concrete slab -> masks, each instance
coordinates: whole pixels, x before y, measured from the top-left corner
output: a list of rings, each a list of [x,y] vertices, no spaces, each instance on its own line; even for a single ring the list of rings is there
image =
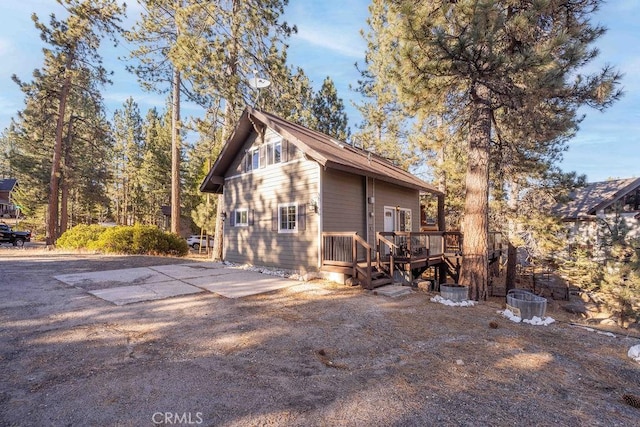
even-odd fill
[[[275,276],[269,276],[257,272],[229,269],[230,273],[213,277],[212,276],[187,279],[184,280],[185,282],[229,298],[236,298],[263,293],[299,284],[300,282]]]
[[[229,269],[225,269],[223,264],[219,263],[190,263],[192,264],[168,265],[156,266],[148,267],[151,269],[175,279],[181,279],[220,275],[229,274],[234,270]]]
[[[122,305],[144,301],[158,300],[178,296],[198,293],[203,291],[203,290],[176,280],[164,282],[125,286],[91,291],[88,292],[97,297],[120,306]]]
[[[172,278],[162,273],[146,267],[134,268],[94,272],[76,273],[72,274],[53,276],[58,280],[73,286],[94,290],[101,287],[112,287],[120,285],[129,285],[155,283],[167,281],[171,280]]]
[[[118,305],[122,305],[137,302],[160,299],[200,292],[206,290],[230,298],[237,298],[271,291],[298,284],[300,282],[275,276],[271,276],[256,272],[230,268],[221,263],[213,262],[178,264],[95,272],[78,273],[54,276],[57,279],[72,286],[79,287],[100,298]]]
[[[396,285],[386,285],[388,286],[383,286],[374,290],[377,294],[394,298],[411,293],[412,289],[406,286]]]

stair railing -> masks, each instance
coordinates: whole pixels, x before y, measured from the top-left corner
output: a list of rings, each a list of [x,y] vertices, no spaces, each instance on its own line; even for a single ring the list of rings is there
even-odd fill
[[[367,289],[372,289],[372,247],[360,236],[356,232],[353,236],[353,277],[358,278],[362,277],[364,281],[364,287]],[[364,262],[366,262],[365,266],[361,266],[357,257],[358,249],[358,244],[365,250],[365,258]]]
[[[395,261],[395,257],[394,255],[399,246],[385,237],[385,234],[392,235],[395,233],[389,232],[385,233],[381,232],[376,232],[376,257],[378,268],[382,269],[392,278],[394,277]],[[385,264],[381,258],[381,254],[383,253],[385,246],[389,248],[389,267],[388,271],[385,267]]]

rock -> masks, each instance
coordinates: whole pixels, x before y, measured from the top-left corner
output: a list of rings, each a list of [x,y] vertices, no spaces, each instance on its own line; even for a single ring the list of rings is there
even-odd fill
[[[430,291],[432,287],[432,285],[430,281],[429,281],[422,280],[417,282],[417,287],[422,290],[425,291]]]
[[[572,301],[562,306],[563,309],[568,312],[572,314],[576,314],[586,316],[588,312],[588,311],[585,305],[582,301]]]

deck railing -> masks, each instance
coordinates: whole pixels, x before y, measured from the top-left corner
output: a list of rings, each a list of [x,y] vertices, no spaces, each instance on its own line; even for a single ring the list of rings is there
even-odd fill
[[[363,280],[366,288],[371,288],[372,284],[372,252],[373,248],[360,236],[355,232],[322,232],[321,260],[321,266],[324,268],[343,269],[350,270],[352,277]]]
[[[459,232],[427,231],[423,232],[376,232],[375,257],[375,266],[393,277],[394,271],[403,265],[409,269],[416,267],[434,265],[452,256],[458,257],[462,255],[463,234]],[[322,232],[321,263],[322,268],[330,270],[348,272],[354,277],[364,279],[366,288],[371,286],[372,253],[374,248],[370,245],[356,232]],[[502,248],[502,235],[498,232],[490,232],[488,236],[488,250],[490,258],[499,254]]]

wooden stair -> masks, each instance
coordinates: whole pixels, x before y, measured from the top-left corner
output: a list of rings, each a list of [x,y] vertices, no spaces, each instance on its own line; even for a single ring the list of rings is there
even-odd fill
[[[386,285],[393,284],[393,279],[383,272],[379,270],[375,264],[372,264],[369,274],[371,278],[371,282],[369,286],[367,283],[367,280],[364,274],[358,273],[358,277],[356,278],[361,285],[363,287],[367,289],[374,289]],[[366,263],[359,263],[359,268],[366,271]]]
[[[375,288],[391,284],[393,284],[393,280],[388,276],[384,273],[377,271],[374,270],[372,273],[372,288]]]

